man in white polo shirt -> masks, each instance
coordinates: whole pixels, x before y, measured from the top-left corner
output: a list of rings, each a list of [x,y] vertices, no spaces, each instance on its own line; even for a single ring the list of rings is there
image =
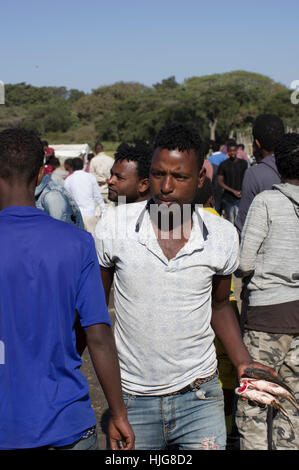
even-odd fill
[[[226,437],[222,392],[217,375],[217,363],[214,345],[214,331],[223,343],[240,377],[246,367],[253,363],[242,341],[238,324],[229,301],[231,276],[238,266],[238,235],[232,224],[225,220],[194,206],[192,202],[204,179],[203,158],[200,154],[200,138],[195,131],[185,126],[176,124],[164,127],[158,135],[151,165],[150,180],[152,199],[143,202],[121,205],[108,211],[96,226],[96,243],[107,303],[111,286],[114,278],[114,296],[116,316],[115,335],[118,350],[124,394],[129,420],[135,432],[135,449],[158,450],[174,445],[182,449],[225,449]]]
[[[97,183],[95,176],[87,172],[83,171],[83,160],[78,157],[72,159],[72,167],[73,171],[64,182],[64,187],[73,197],[80,209],[82,216],[85,228],[88,231],[93,235],[98,218],[96,215],[96,203],[98,204],[102,215],[105,210],[105,203],[103,199],[99,185]]]

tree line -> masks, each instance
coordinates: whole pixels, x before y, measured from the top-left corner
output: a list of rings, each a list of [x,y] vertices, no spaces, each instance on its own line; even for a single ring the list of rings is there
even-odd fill
[[[89,93],[74,89],[69,90],[65,87],[36,87],[25,83],[5,84],[5,105],[0,105],[0,130],[16,126],[34,130],[43,138],[49,139],[53,143],[87,142],[93,146],[95,139],[116,142],[126,141],[133,143],[140,140],[152,141],[162,125],[170,121],[184,122],[197,128],[203,139],[211,139],[223,142],[229,137],[235,137],[239,134],[250,134],[252,122],[259,113],[270,113],[279,114],[288,129],[299,129],[299,107],[290,102],[291,91],[285,86],[264,75],[243,71],[234,71],[226,73],[186,78],[181,84],[172,76],[148,87],[137,82],[119,82],[94,89]]]

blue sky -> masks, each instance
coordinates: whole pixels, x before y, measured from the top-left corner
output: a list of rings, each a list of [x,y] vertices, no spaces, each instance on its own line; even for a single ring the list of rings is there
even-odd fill
[[[281,2],[268,0],[221,0],[206,1],[196,0],[79,0],[8,0],[0,2],[0,80],[6,83],[26,82],[36,86],[64,86],[88,92],[95,88],[121,81],[136,81],[148,86],[174,75],[180,84],[186,78],[235,70],[244,70],[264,74],[287,86],[294,80],[299,80],[298,54],[299,44],[299,0],[285,0]]]

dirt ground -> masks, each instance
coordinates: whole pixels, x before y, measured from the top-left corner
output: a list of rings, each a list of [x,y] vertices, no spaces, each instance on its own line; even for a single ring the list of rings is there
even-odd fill
[[[82,356],[82,366],[81,370],[88,380],[92,405],[96,415],[98,432],[99,444],[100,448],[104,450],[107,449],[107,442],[106,437],[107,433],[108,411],[107,403],[104,395],[95,373],[87,349]],[[239,310],[241,309],[240,300],[241,280],[234,277],[235,294],[238,302]],[[113,296],[112,294],[109,306],[109,313],[110,313],[112,322],[114,321],[115,311],[113,301]]]

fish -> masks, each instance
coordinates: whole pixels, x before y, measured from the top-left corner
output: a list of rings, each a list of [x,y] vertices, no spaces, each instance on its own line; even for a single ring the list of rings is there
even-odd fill
[[[283,406],[279,403],[278,399],[269,393],[254,389],[249,389],[246,383],[242,386],[235,388],[235,393],[241,397],[242,397],[259,404],[271,406],[275,408],[281,412],[286,418],[290,424],[293,429],[293,425],[286,411]]]
[[[258,368],[253,367],[249,367],[244,370],[242,377],[243,378],[249,378],[263,380],[276,384],[286,389],[291,395],[296,402],[295,394],[293,390],[286,384],[283,381],[280,377],[276,377],[266,370]]]
[[[274,396],[283,398],[287,400],[299,411],[299,406],[296,400],[292,395],[286,388],[279,385],[265,380],[261,380],[248,378],[241,378],[240,382],[240,386],[242,387],[246,386],[246,389],[255,389],[264,392],[268,392]]]

